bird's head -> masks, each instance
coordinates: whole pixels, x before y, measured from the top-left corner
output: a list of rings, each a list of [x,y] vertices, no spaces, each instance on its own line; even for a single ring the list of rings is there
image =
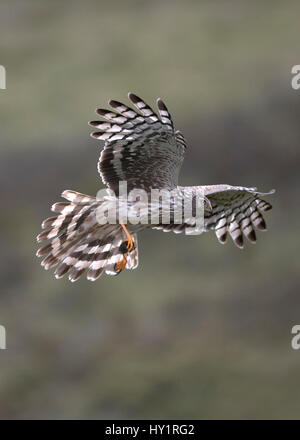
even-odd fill
[[[204,210],[207,212],[211,213],[213,210],[210,200],[205,196],[204,197],[203,202],[204,206]]]

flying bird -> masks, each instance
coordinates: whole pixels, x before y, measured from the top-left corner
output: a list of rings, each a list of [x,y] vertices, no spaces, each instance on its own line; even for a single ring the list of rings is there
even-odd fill
[[[270,204],[263,200],[261,196],[272,194],[274,190],[267,193],[258,192],[256,188],[250,188],[225,184],[187,187],[178,186],[178,177],[187,146],[184,138],[180,131],[174,129],[173,121],[165,104],[161,99],[157,100],[158,113],[154,111],[144,101],[130,92],[131,107],[114,100],[109,100],[110,110],[97,109],[96,113],[103,119],[88,123],[97,130],[90,134],[95,139],[104,141],[104,147],[101,152],[98,163],[98,170],[103,182],[116,199],[120,198],[119,189],[120,182],[127,182],[127,191],[144,190],[148,195],[153,189],[173,191],[179,199],[186,197],[192,201],[199,193],[202,197],[204,209],[203,231],[214,230],[220,243],[225,243],[229,235],[238,248],[243,248],[245,236],[251,243],[256,241],[255,229],[266,230],[266,224],[262,213],[272,208]],[[55,203],[51,208],[56,215],[44,220],[42,224],[43,231],[37,237],[38,242],[46,242],[37,252],[37,257],[43,257],[42,266],[46,269],[56,266],[55,274],[56,278],[62,278],[66,273],[71,281],[75,281],[86,271],[88,280],[94,281],[103,274],[116,275],[126,269],[135,269],[138,265],[138,251],[137,232],[147,227],[180,233],[187,232],[195,226],[195,217],[185,218],[179,225],[171,214],[169,223],[162,222],[161,214],[155,224],[131,224],[118,221],[114,224],[100,224],[97,210],[105,203],[109,203],[110,197],[103,200],[71,190],[66,190],[60,195],[67,201]],[[160,214],[164,207],[160,205]]]

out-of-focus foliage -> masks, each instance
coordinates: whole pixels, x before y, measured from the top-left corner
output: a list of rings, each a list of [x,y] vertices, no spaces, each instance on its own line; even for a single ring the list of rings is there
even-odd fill
[[[0,418],[299,418],[299,353],[291,349],[291,327],[300,323],[299,272],[299,184],[300,92],[291,89],[291,67],[299,62],[299,2],[239,1],[167,1],[163,2],[45,1],[6,2],[0,5],[0,63],[7,69],[7,90],[0,90],[1,182],[1,266],[0,324],[5,325],[7,333],[7,351],[0,350]],[[100,147],[89,136],[88,120],[94,118],[94,107],[104,105],[109,97],[124,101],[128,90],[139,94],[151,104],[159,96],[165,99],[177,125],[187,137],[189,147],[181,178],[181,184],[225,183],[258,186],[260,190],[278,189],[272,200],[275,209],[267,214],[268,233],[258,233],[258,243],[241,251],[229,243],[221,247],[212,233],[190,238],[149,230],[140,235],[140,267],[134,272],[127,271],[118,277],[103,277],[94,284],[84,279],[72,284],[67,280],[58,280],[42,269],[34,255],[37,248],[35,240],[42,219],[51,215],[48,207],[66,187],[94,195],[102,185],[95,169]]]

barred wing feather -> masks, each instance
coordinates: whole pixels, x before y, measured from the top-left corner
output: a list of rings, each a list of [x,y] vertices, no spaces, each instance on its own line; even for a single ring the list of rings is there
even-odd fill
[[[130,92],[129,97],[136,109],[134,110],[126,105],[114,100],[108,101],[113,110],[97,109],[96,112],[106,121],[89,121],[90,126],[96,127],[98,131],[91,133],[92,137],[106,142],[101,153],[98,164],[98,169],[104,183],[118,194],[119,182],[126,181],[128,190],[135,188],[142,188],[148,190],[152,188],[161,188],[172,189],[177,186],[179,171],[183,160],[186,147],[185,141],[180,131],[174,132],[172,119],[165,105],[161,99],[157,99],[158,115],[140,98]]]
[[[267,193],[257,192],[256,188],[236,187],[228,185],[212,185],[199,187],[204,193],[211,203],[212,207],[211,212],[205,210],[204,217],[204,232],[214,230],[220,243],[226,243],[229,234],[237,247],[243,248],[244,244],[244,236],[252,243],[256,242],[256,236],[255,229],[263,231],[266,230],[266,223],[263,216],[263,212],[271,209],[272,205],[260,197],[274,193],[274,190]],[[192,221],[178,225],[176,224],[154,226],[153,229],[160,229],[166,232],[172,231],[176,233],[186,232],[188,228],[195,226],[195,221]],[[198,187],[193,187],[194,190]]]

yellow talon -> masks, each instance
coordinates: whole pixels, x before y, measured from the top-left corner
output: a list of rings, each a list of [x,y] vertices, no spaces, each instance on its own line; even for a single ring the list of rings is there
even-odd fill
[[[120,272],[121,271],[125,269],[127,262],[127,254],[123,254],[123,259],[120,261],[116,263],[115,267],[116,271]]]
[[[134,243],[131,236],[126,227],[125,224],[120,223],[120,224],[124,231],[126,235],[127,239],[127,251],[130,252],[134,247]]]
[[[134,243],[132,238],[125,225],[121,223],[120,224],[126,234],[127,242],[124,242],[121,244],[126,246],[126,252],[123,253],[123,259],[120,261],[116,263],[115,268],[116,271],[119,272],[125,269],[127,262],[127,257],[128,253],[132,251],[134,248]]]

